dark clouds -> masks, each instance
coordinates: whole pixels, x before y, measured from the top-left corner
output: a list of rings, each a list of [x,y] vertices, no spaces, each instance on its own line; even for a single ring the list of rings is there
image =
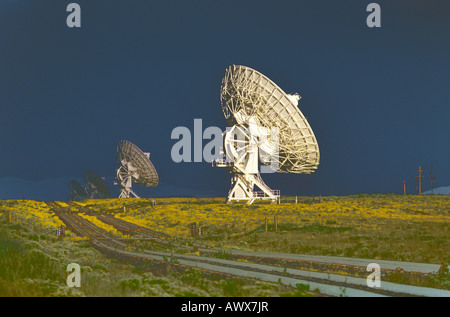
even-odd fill
[[[127,139],[149,152],[162,180],[176,186],[227,191],[230,175],[205,163],[174,164],[169,156],[174,141],[170,139],[171,131],[178,126],[193,128],[194,118],[202,118],[204,127],[211,126],[225,127],[219,100],[220,81],[226,67],[232,63],[247,65],[267,75],[288,93],[297,92],[302,96],[299,107],[308,119],[319,141],[321,160],[318,171],[311,175],[268,175],[265,182],[284,193],[329,194],[402,191],[403,178],[407,179],[408,191],[414,192],[415,170],[420,162],[426,172],[432,165],[438,186],[450,183],[448,142],[450,113],[449,108],[449,5],[444,1],[378,1],[382,10],[382,28],[370,30],[365,24],[367,2],[341,1],[137,1],[78,1],[82,9],[82,29],[70,29],[65,25],[67,1],[11,1],[0,4],[0,136],[2,152],[0,159],[0,177],[12,176],[35,180],[66,176],[77,177],[90,168],[105,176],[115,176],[115,147],[119,139]]]

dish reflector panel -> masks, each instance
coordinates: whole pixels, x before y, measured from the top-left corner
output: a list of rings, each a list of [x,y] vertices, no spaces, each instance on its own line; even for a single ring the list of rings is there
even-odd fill
[[[146,187],[156,187],[159,182],[159,178],[155,168],[149,158],[151,154],[145,153],[138,148],[137,146],[130,142],[125,140],[120,140],[117,146],[117,152],[118,158],[121,164],[131,173],[132,177],[132,181]]]
[[[266,133],[276,126],[278,130],[278,156],[279,162],[277,172],[309,174],[317,169],[319,162],[319,147],[314,134],[308,122],[297,106],[300,96],[296,94],[292,95],[287,94],[267,77],[257,71],[245,66],[233,65],[228,67],[222,80],[221,93],[221,107],[228,124],[232,126],[237,125],[248,125],[251,120],[257,126],[266,128]],[[271,147],[266,144],[266,150]]]

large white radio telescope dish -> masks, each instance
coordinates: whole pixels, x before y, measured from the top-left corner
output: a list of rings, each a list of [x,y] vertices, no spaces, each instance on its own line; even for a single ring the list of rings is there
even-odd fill
[[[306,119],[297,106],[300,99],[298,94],[288,95],[268,78],[257,71],[245,66],[234,65],[228,67],[223,77],[220,96],[222,110],[229,127],[224,133],[224,158],[215,160],[214,165],[227,168],[233,174],[232,187],[228,196],[228,201],[237,200],[247,200],[250,204],[256,199],[269,199],[275,202],[279,197],[279,191],[273,191],[264,183],[258,170],[259,161],[275,172],[310,174],[317,169],[319,162],[319,147],[314,134]],[[252,191],[255,185],[262,190],[258,192]]]

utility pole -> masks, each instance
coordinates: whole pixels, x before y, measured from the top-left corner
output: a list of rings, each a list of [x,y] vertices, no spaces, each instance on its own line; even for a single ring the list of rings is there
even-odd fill
[[[419,164],[419,169],[417,170],[418,184],[418,195],[421,195],[421,179],[423,170],[422,170],[420,165]]]
[[[403,190],[405,196],[406,194],[406,187],[405,178],[403,181]]]
[[[433,174],[432,167],[430,167],[430,176],[431,190],[431,194],[433,194],[433,184],[435,181],[435,175]]]

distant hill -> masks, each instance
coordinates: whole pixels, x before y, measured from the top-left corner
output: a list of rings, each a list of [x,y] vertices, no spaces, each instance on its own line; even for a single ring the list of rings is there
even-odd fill
[[[67,200],[69,192],[69,187],[68,185],[71,180],[76,178],[65,177],[35,181],[12,177],[0,178],[0,199],[30,199],[42,201],[51,200]],[[79,181],[84,182],[81,178]]]
[[[443,186],[433,189],[433,194],[437,194],[450,195],[450,186]],[[424,194],[431,194],[431,190],[423,193]]]
[[[5,178],[0,178],[0,199],[29,199],[41,201],[56,201],[54,200],[64,201],[68,200],[69,192],[69,181],[75,180],[84,185],[84,181],[82,178],[66,177],[34,181],[13,177],[7,177]],[[147,188],[137,185],[133,186],[134,191],[140,196],[144,198],[149,197],[200,197],[223,196],[227,193],[209,190],[189,189],[159,182],[161,183],[155,188]],[[114,179],[105,179],[106,182],[111,191],[111,197],[118,197],[119,193],[119,188],[113,184]]]

